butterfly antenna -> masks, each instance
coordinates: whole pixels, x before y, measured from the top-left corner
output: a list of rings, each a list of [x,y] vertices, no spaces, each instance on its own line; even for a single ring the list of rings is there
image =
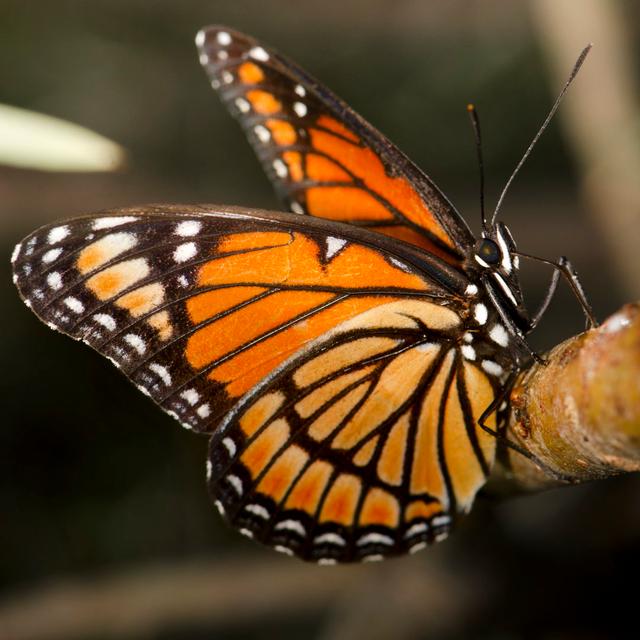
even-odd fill
[[[484,166],[482,150],[482,144],[480,124],[477,111],[474,104],[468,104],[467,107],[474,133],[477,154],[478,160],[480,185],[480,207],[482,226],[484,231],[488,233],[488,227],[485,210],[485,185]]]
[[[491,222],[491,227],[495,222],[496,218],[506,194],[511,184],[551,120],[558,108],[567,90],[575,78],[591,48],[593,44],[589,43],[581,52],[573,68],[569,77],[546,118],[518,164],[508,180],[498,200]]]

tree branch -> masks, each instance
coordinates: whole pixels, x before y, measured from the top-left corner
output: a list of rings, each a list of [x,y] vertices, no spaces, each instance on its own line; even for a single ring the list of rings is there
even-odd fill
[[[554,348],[549,354],[547,366],[535,364],[522,373],[511,395],[511,413],[508,436],[543,464],[538,465],[512,450],[505,452],[502,464],[497,465],[495,476],[519,489],[535,490],[550,486],[603,478],[640,469],[640,303],[626,305],[599,327],[569,339]]]

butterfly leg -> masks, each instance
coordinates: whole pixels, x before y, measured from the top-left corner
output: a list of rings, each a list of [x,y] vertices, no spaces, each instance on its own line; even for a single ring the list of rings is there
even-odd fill
[[[560,277],[560,272],[558,269],[554,269],[552,273],[551,279],[544,298],[538,309],[533,315],[530,320],[529,331],[533,331],[538,324],[542,317],[546,312],[556,292]]]
[[[507,379],[498,392],[493,400],[482,413],[478,420],[479,426],[487,433],[501,440],[505,439],[499,428],[494,430],[486,424],[486,421],[492,413],[498,414],[503,403],[508,400],[516,380],[520,368],[516,367],[509,375]]]
[[[519,373],[519,367],[516,367],[509,375],[507,379],[500,389],[493,400],[480,416],[478,420],[478,424],[484,431],[497,439],[507,447],[522,455],[536,464],[540,464],[536,457],[522,447],[511,440],[503,433],[504,429],[500,428],[494,429],[487,425],[486,421],[492,413],[496,413],[496,417],[504,402],[508,402],[509,397],[512,391]]]
[[[534,329],[546,311],[556,291],[560,275],[564,276],[581,306],[586,318],[587,324],[587,328],[593,328],[599,325],[594,315],[590,304],[587,299],[575,269],[569,260],[565,256],[561,256],[556,263],[552,261],[527,254],[517,252],[516,255],[526,259],[534,260],[552,266],[554,269],[549,287],[542,303],[534,315],[530,324],[529,331]]]
[[[531,461],[545,473],[557,480],[564,482],[569,482],[570,480],[544,463],[536,456],[508,438],[504,433],[505,428],[493,429],[485,424],[486,419],[494,412],[497,414],[501,409],[503,402],[508,401],[518,376],[520,370],[517,366],[509,375],[507,379],[494,399],[481,415],[478,420],[478,424],[484,431],[497,439],[507,447],[523,456]]]

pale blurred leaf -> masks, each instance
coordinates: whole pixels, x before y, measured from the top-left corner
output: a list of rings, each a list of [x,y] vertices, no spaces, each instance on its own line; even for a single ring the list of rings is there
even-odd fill
[[[0,164],[47,171],[64,171],[83,172],[112,171],[121,167],[125,160],[125,150],[118,144],[84,127],[53,117],[32,111],[11,106],[0,104]]]

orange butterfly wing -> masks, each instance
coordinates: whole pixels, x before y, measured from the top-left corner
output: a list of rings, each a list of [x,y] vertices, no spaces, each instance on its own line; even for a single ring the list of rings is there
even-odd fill
[[[220,208],[161,206],[94,215],[44,227],[16,247],[13,258],[15,283],[28,306],[48,325],[90,345],[112,360],[134,383],[187,428],[213,434],[209,477],[212,491],[222,511],[235,526],[269,544],[311,560],[344,561],[377,557],[416,549],[444,535],[457,511],[468,508],[493,462],[495,442],[476,426],[476,419],[494,396],[499,381],[463,358],[460,336],[468,320],[462,291],[466,282],[456,271],[395,241],[344,225],[293,215]]]
[[[379,132],[324,86],[290,61],[248,36],[224,27],[210,27],[197,34],[201,60],[215,88],[233,115],[238,118],[266,171],[283,200],[292,211],[363,226],[421,247],[453,264],[458,264],[474,241],[469,229],[451,204],[426,175]]]
[[[297,353],[252,390],[229,413],[212,439],[208,476],[212,494],[221,513],[243,533],[286,553],[326,564],[351,561],[371,561],[418,550],[446,536],[458,512],[468,510],[478,489],[484,484],[495,455],[495,440],[477,425],[477,419],[495,396],[493,382],[473,364],[464,361],[453,336],[461,324],[458,314],[425,300],[406,299],[387,302],[343,322]]]

